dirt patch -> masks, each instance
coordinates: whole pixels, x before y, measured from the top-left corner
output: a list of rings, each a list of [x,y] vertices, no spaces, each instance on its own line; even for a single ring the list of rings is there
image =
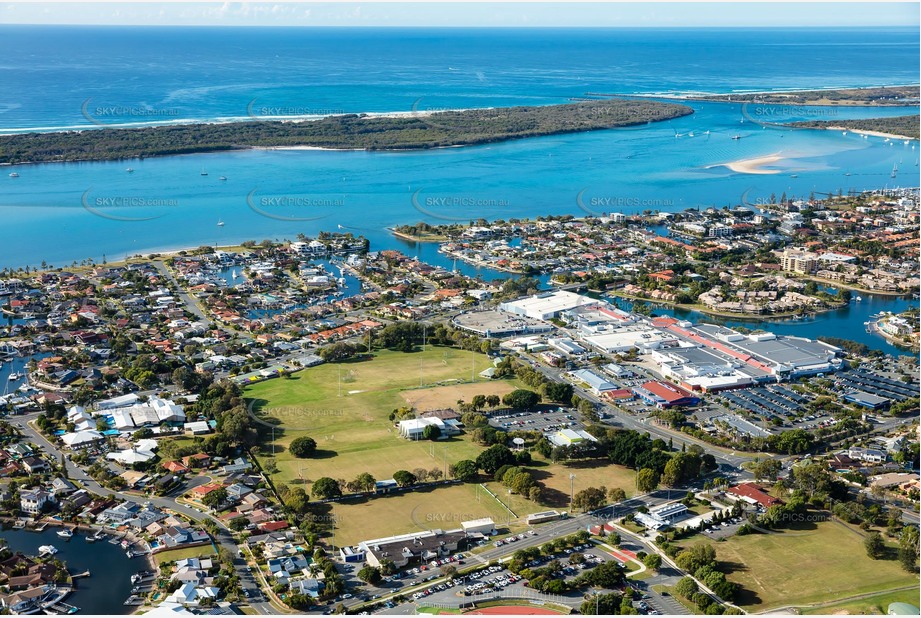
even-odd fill
[[[399,393],[409,406],[415,407],[420,412],[424,411],[449,408],[456,409],[458,399],[470,402],[477,394],[502,396],[514,390],[514,385],[499,381],[462,384],[410,390]]]

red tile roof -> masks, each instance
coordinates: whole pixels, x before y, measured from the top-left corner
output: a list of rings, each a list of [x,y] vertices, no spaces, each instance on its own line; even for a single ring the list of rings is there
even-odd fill
[[[743,483],[728,489],[729,492],[735,495],[748,498],[757,502],[766,508],[776,504],[783,503],[778,499],[773,497],[766,493],[759,487],[753,483]]]

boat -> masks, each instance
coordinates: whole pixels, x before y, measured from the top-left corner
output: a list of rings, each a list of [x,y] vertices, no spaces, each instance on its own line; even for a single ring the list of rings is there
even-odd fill
[[[53,555],[59,552],[53,545],[43,545],[38,548],[40,555],[44,554]]]
[[[57,532],[57,535],[62,538],[69,538],[73,537],[73,532],[69,529],[65,528]]]
[[[793,174],[789,177],[792,178],[798,178],[798,175],[797,174]]]
[[[222,220],[219,220],[217,224],[218,227],[224,227],[225,224],[224,223]]]
[[[233,270],[232,273],[232,277],[233,279],[237,279],[239,276],[236,270]]]
[[[737,134],[737,135],[732,136],[731,140],[740,140],[742,136]]]
[[[858,295],[855,300],[857,301],[855,302],[860,302],[862,301],[862,297]]]
[[[15,178],[19,177],[19,174],[15,172],[13,172],[9,174],[10,179],[11,178]]]
[[[13,372],[9,374],[8,379],[9,381],[13,381],[18,380],[22,378],[22,375],[18,373],[14,372]]]
[[[219,180],[224,181],[228,180],[227,179],[225,176],[221,176],[220,175]]]
[[[96,540],[95,536],[87,536],[86,538],[85,536],[85,541],[89,543],[95,543],[97,539]]]
[[[202,169],[200,173],[201,176],[207,176],[208,174],[208,172],[204,169]]]
[[[128,173],[133,173],[134,171],[134,169],[129,167],[129,168],[126,169],[127,174]]]

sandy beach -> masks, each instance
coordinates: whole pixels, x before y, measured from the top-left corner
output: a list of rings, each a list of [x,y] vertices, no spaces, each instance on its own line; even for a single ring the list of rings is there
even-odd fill
[[[828,126],[824,128],[828,130],[847,131],[855,134],[886,138],[905,140],[913,140],[917,141],[917,138],[901,135],[882,132],[869,130],[864,130],[849,128],[842,126]]]
[[[719,164],[735,172],[742,173],[763,175],[776,174],[780,173],[780,170],[770,169],[764,169],[765,166],[781,161],[785,158],[778,153],[770,155],[748,159],[743,159],[723,164]],[[709,166],[713,168],[718,166]]]

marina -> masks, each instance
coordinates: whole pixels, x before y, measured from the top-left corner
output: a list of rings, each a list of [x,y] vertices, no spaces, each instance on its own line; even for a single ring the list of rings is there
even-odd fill
[[[136,573],[139,564],[128,560],[120,548],[107,543],[65,542],[58,535],[59,527],[49,526],[40,532],[13,528],[0,532],[0,536],[12,551],[20,551],[27,555],[37,555],[43,550],[54,550],[53,557],[66,563],[69,571],[76,576],[73,589],[68,588],[66,594],[54,599],[45,610],[62,614],[71,612],[74,607],[79,608],[79,615],[95,614],[116,615],[130,613],[131,607],[121,604],[129,595],[132,588],[131,576]],[[101,540],[108,534],[96,532],[91,536]],[[90,531],[82,532],[78,535],[90,539]]]

